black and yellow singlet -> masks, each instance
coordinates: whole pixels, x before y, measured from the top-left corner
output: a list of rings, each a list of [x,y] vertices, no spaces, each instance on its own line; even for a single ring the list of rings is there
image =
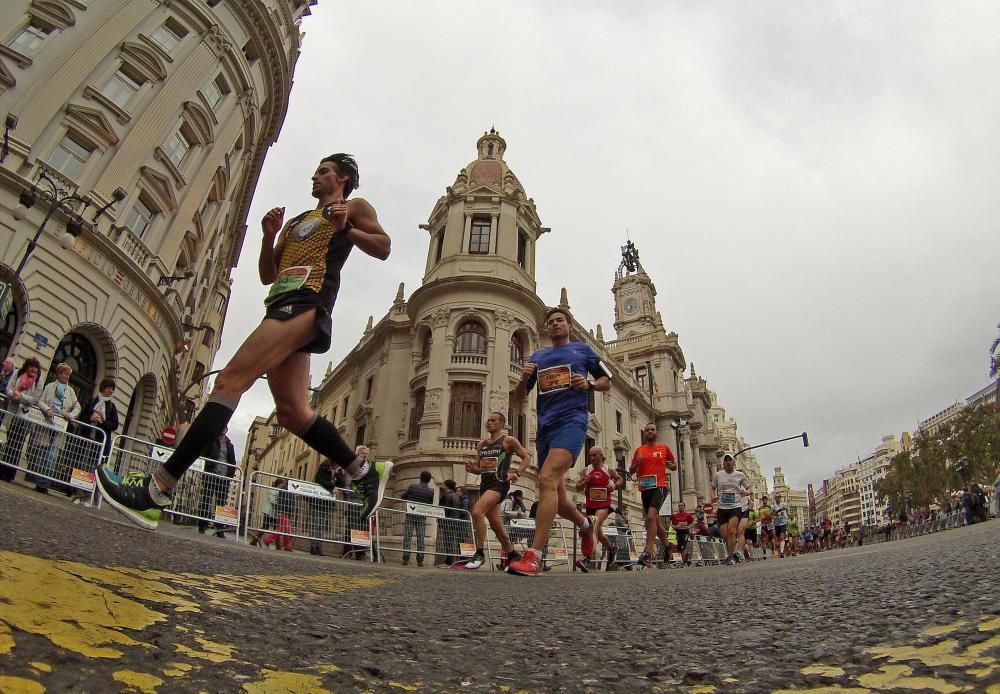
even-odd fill
[[[300,215],[292,220],[286,233],[282,253],[278,263],[278,275],[265,300],[266,305],[298,296],[318,295],[320,304],[331,310],[336,300],[340,285],[340,272],[353,246],[346,232],[337,232],[331,222],[324,214],[325,208],[319,208]]]

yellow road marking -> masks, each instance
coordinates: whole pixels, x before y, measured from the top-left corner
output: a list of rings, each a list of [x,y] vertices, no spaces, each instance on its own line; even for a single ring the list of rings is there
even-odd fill
[[[48,673],[52,671],[52,666],[48,664],[43,662],[34,661],[29,664],[30,666],[42,672]]]
[[[4,676],[0,675],[0,694],[44,694],[45,690],[44,686],[37,682],[25,678],[10,676]]]
[[[269,670],[264,669],[262,673],[264,678],[258,681],[244,684],[243,689],[250,694],[332,694],[329,690],[322,687],[322,681],[321,677],[314,675]]]
[[[149,674],[127,670],[121,670],[113,673],[113,679],[126,685],[127,689],[126,691],[137,690],[145,694],[155,694],[157,687],[165,682],[159,678]]]
[[[920,634],[927,636],[936,636],[950,633],[959,629],[968,623],[964,620],[959,620],[959,621],[946,625],[934,626],[924,629]]]
[[[802,668],[801,672],[806,675],[818,675],[826,677],[839,677],[844,675],[845,671],[841,667],[821,665],[816,664]]]

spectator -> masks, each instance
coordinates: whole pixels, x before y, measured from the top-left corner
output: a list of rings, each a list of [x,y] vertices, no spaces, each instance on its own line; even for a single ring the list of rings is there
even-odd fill
[[[995,514],[1000,518],[1000,468],[998,468],[996,477],[993,484],[994,488],[994,496]]]
[[[65,430],[68,422],[74,420],[80,413],[81,408],[74,390],[68,383],[73,370],[67,363],[59,363],[55,368],[56,380],[45,386],[37,404],[47,421],[49,429],[36,431],[32,442],[30,458],[34,458],[30,467],[41,476],[35,477],[36,491],[47,495],[50,480],[62,471],[56,470],[56,461],[60,440],[65,438],[57,433]],[[68,479],[68,474],[59,476]]]
[[[457,520],[463,516],[461,506],[461,499],[457,492],[457,486],[454,480],[449,479],[444,481],[444,488],[439,501],[439,505],[445,507],[445,518],[438,521],[438,543],[445,557],[445,563],[450,566],[456,560],[461,523]]]
[[[7,391],[9,398],[8,410],[16,416],[10,418],[8,427],[7,440],[0,459],[8,465],[0,465],[0,479],[8,482],[13,480],[20,463],[20,455],[31,424],[26,417],[41,396],[42,390],[40,380],[41,366],[38,360],[32,357],[26,359],[22,366],[8,382]]]
[[[292,552],[291,523],[289,516],[290,497],[285,490],[287,482],[283,477],[274,481],[272,489],[268,491],[267,504],[264,511],[264,527],[268,527],[270,522],[270,527],[276,527],[276,531],[261,538],[261,542],[268,547],[274,542],[276,549],[281,549]]]
[[[537,515],[538,503],[539,505],[537,498],[530,506],[529,514],[528,518],[535,519]],[[1000,477],[997,478],[1000,480]]]
[[[14,360],[8,357],[4,361],[2,367],[0,370],[0,390],[6,394],[8,384],[14,372],[15,364]]]
[[[96,441],[100,439],[97,430],[104,431],[103,455],[107,456],[112,445],[114,433],[120,425],[118,411],[112,399],[116,387],[114,379],[106,378],[99,383],[99,394],[84,408],[80,415],[79,421],[92,426],[79,426],[76,433],[85,438]]]
[[[328,499],[317,497],[309,497],[307,500],[310,507],[310,516],[313,520],[315,533],[322,539],[328,539],[331,521],[333,516],[336,485],[336,473],[335,468],[339,468],[331,459],[326,458],[320,463],[313,482],[325,490],[331,495]],[[312,539],[310,547],[310,554],[322,556],[322,545],[319,539]]]
[[[417,547],[416,556],[418,568],[423,566],[425,546],[426,515],[407,512],[404,522],[402,563],[405,567],[409,562],[412,537],[415,534]],[[430,472],[425,470],[420,473],[420,483],[411,484],[401,496],[402,500],[426,504],[432,504],[434,499],[434,492],[430,484],[432,477]]]
[[[707,536],[711,535],[710,530],[705,521],[704,516],[699,515],[692,528],[692,535],[698,535]]]
[[[227,506],[231,481],[236,471],[236,456],[233,442],[227,437],[228,427],[226,427],[216,440],[210,443],[201,454],[206,460],[201,490],[200,517],[198,524],[199,533],[204,534],[210,523],[208,518],[215,518],[216,506]],[[225,538],[225,531],[230,526],[215,522],[215,537]]]
[[[509,494],[507,498],[500,505],[501,516],[513,543],[521,541],[532,543],[534,534],[530,528],[512,526],[511,521],[515,519],[527,518],[528,516],[526,508],[523,502],[523,490],[515,490]]]
[[[456,489],[460,502],[460,507],[465,513],[461,514],[461,518],[471,520],[471,499],[463,486]],[[459,537],[460,542],[468,543],[472,541],[470,534],[472,529],[471,523],[462,523],[460,528]]]
[[[962,503],[966,525],[970,525],[976,523],[976,505],[977,501],[975,496],[972,491],[967,487],[963,490],[962,499]]]
[[[983,489],[976,482],[972,486],[972,494],[974,498],[974,511],[977,521],[986,521],[988,518],[988,504],[986,495]]]

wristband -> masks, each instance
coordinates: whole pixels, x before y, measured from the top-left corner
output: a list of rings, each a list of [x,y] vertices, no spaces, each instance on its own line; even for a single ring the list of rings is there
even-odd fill
[[[350,230],[354,228],[354,226],[350,220],[348,219],[345,224],[345,226],[338,232],[341,233],[346,233],[350,231]]]

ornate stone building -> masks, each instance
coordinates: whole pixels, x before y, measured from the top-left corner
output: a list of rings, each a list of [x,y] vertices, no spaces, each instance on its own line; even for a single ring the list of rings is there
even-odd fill
[[[177,413],[191,412],[201,397],[199,379],[212,367],[229,298],[230,272],[240,253],[249,203],[268,147],[276,138],[284,118],[301,39],[299,24],[316,0],[5,0],[0,6],[0,118],[5,123],[0,168],[0,277],[9,306],[0,306],[0,353],[17,358],[38,357],[46,371],[61,360],[74,366],[73,386],[88,400],[102,377],[114,377],[127,433],[150,439]],[[78,235],[59,244],[70,221]]]
[[[377,321],[372,316],[358,344],[336,368],[331,365],[318,389],[318,410],[337,426],[349,444],[367,444],[377,457],[396,461],[389,493],[396,496],[427,469],[438,483],[450,477],[477,497],[479,479],[463,470],[484,432],[484,418],[491,410],[506,413],[511,432],[533,451],[536,421],[533,394],[522,403],[511,401],[510,392],[520,378],[525,360],[533,351],[548,344],[543,328],[546,303],[535,293],[536,245],[552,232],[542,224],[534,202],[504,160],[506,142],[492,130],[477,141],[477,158],[462,170],[433,207],[424,228],[429,241],[422,285],[407,299],[402,284],[389,311]],[[718,467],[719,437],[710,411],[714,403],[704,378],[684,375],[688,366],[675,333],[668,333],[655,303],[656,290],[631,243],[626,246],[612,283],[617,339],[605,340],[601,325],[593,332],[573,320],[572,338],[592,345],[613,373],[611,391],[592,394],[588,442],[602,447],[613,466],[616,450],[626,462],[640,442],[640,428],[650,421],[657,423],[661,441],[680,451],[680,469],[671,476],[674,501],[682,494],[692,508],[707,495],[709,475]],[[320,459],[288,432],[278,432],[252,464],[260,469],[302,478],[312,478]],[[535,496],[535,477],[529,474],[519,480],[529,503]],[[638,502],[631,484],[623,500],[634,513]],[[572,311],[565,289],[557,304]]]

